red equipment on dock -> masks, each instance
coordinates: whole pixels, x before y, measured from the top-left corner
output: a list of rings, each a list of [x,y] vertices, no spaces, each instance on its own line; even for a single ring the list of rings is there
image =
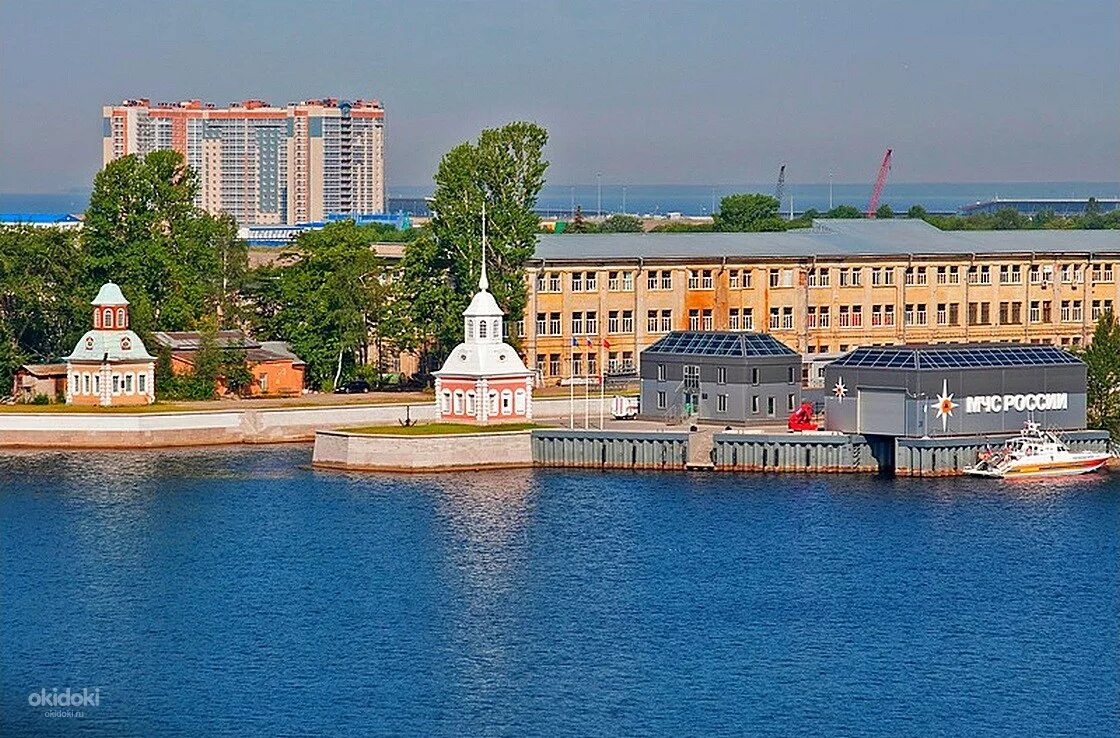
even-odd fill
[[[892,149],[888,148],[885,152],[883,159],[881,163],[866,214],[868,218],[875,218],[880,198],[891,164]]]
[[[817,429],[817,424],[812,422],[813,414],[813,405],[807,402],[803,402],[800,407],[789,415],[788,422],[788,428],[792,431],[808,431]]]

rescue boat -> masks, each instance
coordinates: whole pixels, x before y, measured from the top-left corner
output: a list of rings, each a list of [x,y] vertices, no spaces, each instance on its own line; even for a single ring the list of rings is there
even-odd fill
[[[1105,465],[1112,456],[1106,452],[1074,452],[1053,432],[1042,430],[1037,422],[1028,421],[1020,435],[1009,440],[998,451],[982,452],[976,465],[963,470],[968,475],[1009,479],[1014,478],[1079,475],[1096,471]]]

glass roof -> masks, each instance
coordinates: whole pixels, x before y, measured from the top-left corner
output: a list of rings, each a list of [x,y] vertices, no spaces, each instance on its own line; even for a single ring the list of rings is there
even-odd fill
[[[880,368],[934,370],[939,369],[1012,367],[1079,364],[1080,360],[1068,352],[1054,346],[1036,345],[991,344],[967,346],[924,346],[920,347],[894,346],[857,348],[832,363],[837,366],[848,366],[856,368]]]
[[[770,335],[746,332],[680,331],[671,333],[647,348],[645,353],[656,353],[736,357],[790,355],[796,353]]]

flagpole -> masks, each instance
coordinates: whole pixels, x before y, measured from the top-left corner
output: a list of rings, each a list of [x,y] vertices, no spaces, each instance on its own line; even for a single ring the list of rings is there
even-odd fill
[[[569,367],[570,413],[570,429],[574,429],[574,342],[574,337],[569,344]]]
[[[589,429],[589,376],[588,371],[589,367],[585,363],[584,370],[585,405],[585,429]],[[590,358],[590,353],[588,353],[588,358]]]
[[[600,394],[599,412],[600,430],[604,430],[604,412],[605,390],[605,362],[602,342],[600,342],[599,351],[599,364]]]

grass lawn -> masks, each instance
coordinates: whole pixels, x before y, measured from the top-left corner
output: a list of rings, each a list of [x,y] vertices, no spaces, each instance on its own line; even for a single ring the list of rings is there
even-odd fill
[[[339,429],[345,432],[352,433],[377,435],[419,436],[488,433],[497,433],[530,430],[540,428],[553,427],[543,424],[527,422],[521,423],[509,423],[481,426],[462,423],[432,422],[434,423],[422,423],[408,427],[397,425],[371,426]]]

